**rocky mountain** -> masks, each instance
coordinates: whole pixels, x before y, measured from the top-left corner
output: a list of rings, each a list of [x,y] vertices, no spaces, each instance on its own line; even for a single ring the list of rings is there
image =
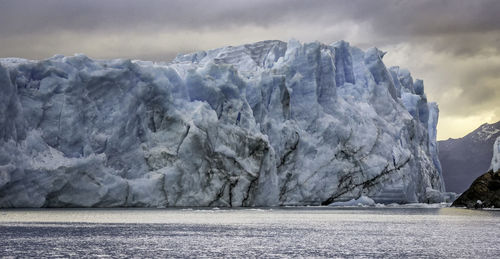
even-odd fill
[[[483,124],[477,129],[462,138],[456,139],[450,139],[443,141],[438,141],[439,151],[439,158],[441,163],[446,190],[458,193],[465,191],[475,179],[487,171],[491,161],[493,153],[491,148],[496,138],[500,136],[500,121],[493,124]]]
[[[463,206],[469,208],[489,208],[491,207],[500,208],[500,137],[498,137],[493,146],[493,157],[491,161],[491,165],[488,172],[477,178],[472,184],[458,199],[453,202],[453,206],[461,207]]]
[[[342,41],[327,45],[316,42],[302,44],[293,40],[288,42],[270,41],[180,55],[170,63],[123,60],[93,60],[83,55],[54,57],[46,60],[34,61],[11,58],[0,61],[0,207],[98,207],[129,206],[152,207],[181,206],[241,206],[322,205],[367,196],[378,202],[418,202],[441,201],[444,188],[435,140],[438,109],[436,104],[427,102],[422,81],[413,79],[408,71],[395,67],[387,69],[382,60],[384,53],[375,48],[363,51]]]

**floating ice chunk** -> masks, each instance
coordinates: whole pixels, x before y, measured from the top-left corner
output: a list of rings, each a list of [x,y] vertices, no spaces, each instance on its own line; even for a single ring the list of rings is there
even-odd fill
[[[330,204],[329,206],[337,206],[335,207],[344,206],[375,206],[376,204],[374,200],[366,196],[361,196],[357,199],[353,199],[345,202],[335,202]]]

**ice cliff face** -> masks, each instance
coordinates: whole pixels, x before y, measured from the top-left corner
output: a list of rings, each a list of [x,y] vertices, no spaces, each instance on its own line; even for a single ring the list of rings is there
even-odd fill
[[[438,110],[436,104],[427,102],[421,80],[413,80],[408,71],[396,67],[387,69],[382,61],[384,53],[375,48],[363,51],[342,41],[332,44],[267,41],[235,47],[229,47],[179,56],[169,64],[124,60],[93,60],[83,55],[68,57],[58,56],[42,61],[0,59],[0,207],[63,207],[70,206],[93,207],[128,206],[241,206],[318,205],[368,196],[377,202],[406,202],[429,201],[429,195],[444,191],[435,139]]]

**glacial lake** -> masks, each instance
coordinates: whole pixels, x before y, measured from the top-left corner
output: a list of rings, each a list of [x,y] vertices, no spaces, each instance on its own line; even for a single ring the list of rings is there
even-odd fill
[[[151,257],[289,257],[408,258],[422,257],[443,258],[500,258],[500,210],[470,210],[455,208],[401,208],[397,207],[371,208],[288,207],[282,208],[250,209],[80,209],[0,209],[0,257]]]

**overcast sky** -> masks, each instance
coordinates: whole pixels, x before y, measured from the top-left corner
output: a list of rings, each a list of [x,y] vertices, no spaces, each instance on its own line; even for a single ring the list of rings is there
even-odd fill
[[[485,122],[493,123],[500,120],[500,1],[496,0],[379,0],[300,1],[288,0],[229,0],[183,1],[91,0],[80,1],[62,0],[0,0],[0,57],[20,57],[32,59],[42,59],[58,54],[72,55],[76,53],[84,53],[95,58],[134,58],[148,60],[171,60],[176,54],[270,39],[286,40],[293,38],[306,42],[317,40],[327,44],[342,39],[362,48],[376,46],[389,53],[383,58],[387,66],[397,65],[410,69],[414,77],[423,79],[429,100],[438,102],[440,109],[440,119],[438,127],[438,139],[461,137]]]

